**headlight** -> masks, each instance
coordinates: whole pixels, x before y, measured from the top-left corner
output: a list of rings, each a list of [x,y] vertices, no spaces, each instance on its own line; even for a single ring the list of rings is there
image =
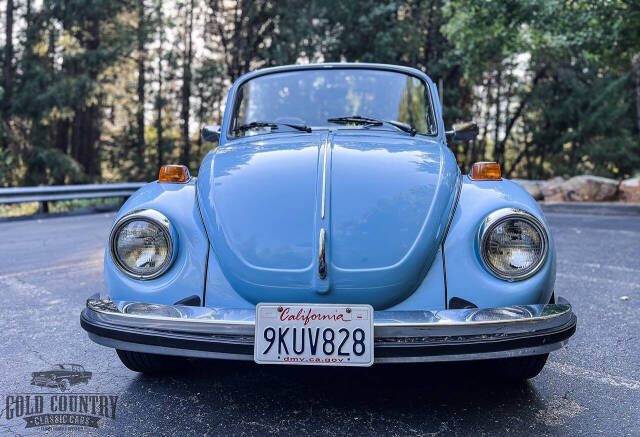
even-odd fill
[[[538,219],[524,211],[511,208],[506,208],[495,211],[488,216],[483,224],[480,234],[480,249],[483,262],[490,271],[499,278],[511,281],[526,279],[536,273],[542,266],[546,258],[548,247],[548,239],[545,229]]]
[[[121,271],[134,278],[143,280],[155,278],[166,271],[175,257],[175,244],[168,218],[157,211],[148,209],[133,212],[122,217],[113,227],[110,238],[110,251],[112,259]]]

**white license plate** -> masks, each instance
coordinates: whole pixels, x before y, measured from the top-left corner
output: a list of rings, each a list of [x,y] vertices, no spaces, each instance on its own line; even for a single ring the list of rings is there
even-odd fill
[[[255,362],[262,364],[289,364],[345,366],[369,366],[374,362],[373,309],[370,305],[299,304],[283,304],[261,303],[256,306],[256,322],[254,356]]]

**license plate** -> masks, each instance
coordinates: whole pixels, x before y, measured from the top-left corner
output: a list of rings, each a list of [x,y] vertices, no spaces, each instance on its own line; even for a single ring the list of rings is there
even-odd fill
[[[261,303],[256,306],[256,324],[254,354],[255,362],[261,364],[289,364],[343,366],[369,366],[374,362],[373,309],[370,305],[297,304],[283,304]]]

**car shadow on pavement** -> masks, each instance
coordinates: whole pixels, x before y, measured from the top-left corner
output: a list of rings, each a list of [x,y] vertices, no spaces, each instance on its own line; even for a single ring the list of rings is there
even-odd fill
[[[253,363],[211,360],[192,360],[189,369],[179,374],[161,377],[139,376],[133,380],[123,395],[123,401],[130,396],[136,398],[142,393],[151,393],[158,399],[144,398],[127,405],[144,404],[143,414],[150,420],[166,420],[163,414],[150,414],[149,410],[172,401],[175,406],[184,404],[186,399],[190,401],[183,414],[176,412],[171,427],[183,421],[193,427],[193,414],[208,418],[195,431],[205,431],[219,426],[226,431],[242,431],[237,425],[244,424],[255,432],[299,431],[323,428],[332,423],[347,431],[357,433],[364,424],[369,432],[405,433],[415,429],[421,432],[440,432],[454,429],[462,422],[483,423],[482,432],[504,430],[504,420],[528,423],[527,428],[534,426],[536,412],[544,408],[544,403],[531,382],[508,383],[487,375],[489,362],[477,363],[414,364],[376,365],[370,368],[333,368],[329,367],[258,365]],[[137,414],[127,408],[119,414]],[[492,415],[500,420],[492,427]]]

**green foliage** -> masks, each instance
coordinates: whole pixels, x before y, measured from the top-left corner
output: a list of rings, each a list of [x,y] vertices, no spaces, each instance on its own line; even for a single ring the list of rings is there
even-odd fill
[[[87,182],[87,178],[81,167],[77,162],[67,155],[55,149],[51,148],[34,147],[29,150],[26,156],[26,165],[28,170],[25,177],[25,185],[57,185],[79,183]]]
[[[516,54],[526,51],[527,45],[531,43],[530,35],[526,34],[526,23],[530,23],[539,8],[536,2],[524,2],[517,0],[491,1],[480,0],[461,0],[451,2],[446,9],[446,13],[449,20],[444,27],[446,33],[455,44],[455,52],[464,68],[465,76],[475,81],[481,80],[484,73]]]
[[[340,0],[233,1],[213,0],[129,0],[14,0],[14,10],[3,10],[3,18],[14,17],[13,46],[0,47],[0,186],[154,179],[160,164],[186,162],[196,174],[198,163],[211,146],[200,141],[198,131],[203,124],[220,124],[230,83],[240,75],[255,68],[295,63],[334,61],[389,63],[412,66],[428,73],[443,89],[445,126],[473,119],[480,125],[480,137],[472,143],[452,146],[464,171],[474,161],[492,159],[500,161],[507,175],[535,178],[586,173],[622,178],[638,172],[640,159],[640,3],[626,0],[366,0],[347,2]]]
[[[555,175],[570,175],[589,173],[607,176],[620,177],[633,174],[634,169],[640,167],[640,146],[633,136],[633,123],[628,115],[631,102],[629,98],[630,82],[628,75],[617,77],[612,74],[601,77],[596,74],[569,66],[558,68],[553,76],[543,81],[531,102],[531,111],[536,117],[531,119],[527,129],[531,131],[534,144],[542,144],[544,153],[549,157],[547,161],[536,163],[540,167],[538,174],[544,177]]]
[[[479,112],[483,117],[484,131],[477,143],[467,146],[476,152],[475,157],[495,159],[504,164],[508,174],[539,178],[557,175],[592,173],[616,177],[628,177],[640,163],[638,143],[640,113],[634,111],[636,99],[632,98],[640,88],[640,82],[634,84],[630,74],[630,55],[640,52],[639,12],[624,1],[580,1],[548,0],[535,2],[472,0],[451,1],[446,12],[450,18],[445,28],[464,64],[465,75],[470,81],[483,84],[482,105]],[[467,149],[458,153],[468,157]]]
[[[0,187],[4,186],[1,182],[13,179],[12,175],[12,171],[15,157],[7,150],[0,150]]]

